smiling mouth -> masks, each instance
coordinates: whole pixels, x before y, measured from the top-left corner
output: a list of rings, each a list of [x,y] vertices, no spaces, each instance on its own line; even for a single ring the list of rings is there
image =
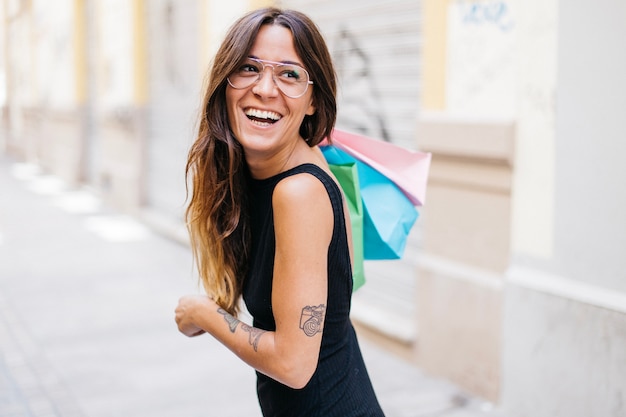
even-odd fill
[[[283,117],[279,114],[274,112],[260,110],[251,108],[244,111],[249,120],[253,121],[257,124],[265,126],[273,124],[280,120]]]

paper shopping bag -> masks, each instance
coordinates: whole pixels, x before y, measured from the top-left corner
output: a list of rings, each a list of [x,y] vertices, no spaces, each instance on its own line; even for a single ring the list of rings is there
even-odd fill
[[[363,208],[363,245],[364,259],[368,260],[401,258],[404,252],[408,235],[418,216],[417,211],[409,199],[393,182],[371,167],[334,146],[322,146],[321,149],[328,163],[338,165],[350,163],[354,163],[357,168],[359,186]]]
[[[431,160],[431,153],[415,151],[400,147],[391,143],[335,129],[331,135],[332,144],[355,158],[367,164],[392,181],[400,188],[414,205],[419,206],[424,204],[428,176]]]
[[[347,203],[351,222],[353,250],[353,264],[352,268],[353,278],[353,292],[360,288],[365,283],[363,241],[363,211],[362,200],[359,187],[357,167],[355,163],[348,163],[344,164],[329,164],[331,170],[337,179],[344,193]]]

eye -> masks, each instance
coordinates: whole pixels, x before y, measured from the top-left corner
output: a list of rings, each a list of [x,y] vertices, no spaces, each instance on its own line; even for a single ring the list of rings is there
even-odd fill
[[[261,65],[254,62],[248,61],[244,63],[239,67],[238,72],[239,73],[243,75],[248,75],[257,74],[261,71],[260,66]]]
[[[285,81],[294,82],[300,81],[302,77],[302,70],[298,68],[292,67],[281,67],[278,76]]]

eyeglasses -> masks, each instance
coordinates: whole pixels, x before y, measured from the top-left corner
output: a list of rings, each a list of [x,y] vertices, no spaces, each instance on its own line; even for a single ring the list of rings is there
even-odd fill
[[[288,97],[293,98],[298,98],[304,95],[308,88],[309,84],[314,84],[310,81],[308,72],[303,68],[297,65],[263,60],[254,58],[247,58],[227,79],[229,84],[236,89],[245,89],[258,82],[265,72],[266,67],[272,67],[272,79],[281,92]]]

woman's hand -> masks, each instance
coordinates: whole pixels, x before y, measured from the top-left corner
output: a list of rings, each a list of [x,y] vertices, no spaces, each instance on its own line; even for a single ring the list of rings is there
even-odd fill
[[[205,330],[198,326],[196,317],[203,310],[213,307],[217,308],[217,306],[211,298],[205,295],[188,295],[180,298],[178,305],[175,311],[175,320],[178,326],[180,332],[189,337],[197,336],[205,333]]]

